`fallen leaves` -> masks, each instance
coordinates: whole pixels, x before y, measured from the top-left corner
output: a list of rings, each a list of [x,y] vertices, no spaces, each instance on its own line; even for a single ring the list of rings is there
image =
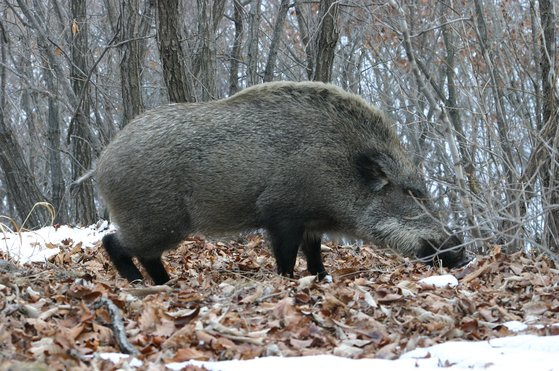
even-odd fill
[[[508,335],[512,332],[505,323],[522,323],[524,331],[545,335],[559,332],[559,303],[559,271],[545,256],[530,256],[520,252],[507,256],[498,249],[444,278],[446,271],[410,263],[396,255],[366,245],[356,249],[329,244],[322,246],[326,266],[335,282],[319,281],[304,270],[304,261],[296,266],[296,279],[282,278],[275,273],[275,263],[261,235],[249,235],[244,242],[209,242],[193,237],[163,259],[174,280],[162,286],[128,284],[117,275],[101,248],[87,249],[69,239],[61,242],[59,254],[53,256],[48,264],[33,264],[22,267],[0,260],[0,366],[10,366],[15,362],[48,364],[50,368],[116,368],[111,362],[97,355],[103,352],[121,352],[123,336],[137,352],[138,359],[148,366],[190,360],[244,359],[265,356],[290,356],[328,353],[351,358],[372,357],[392,359],[416,347],[454,339],[482,340]],[[115,338],[115,315],[121,315],[120,341]],[[110,309],[93,305],[103,298],[114,304]]]

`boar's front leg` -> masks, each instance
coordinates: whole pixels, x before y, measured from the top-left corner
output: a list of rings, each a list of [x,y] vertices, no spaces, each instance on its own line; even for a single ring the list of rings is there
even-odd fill
[[[132,257],[127,254],[124,248],[118,239],[115,233],[104,235],[102,243],[113,264],[121,276],[125,278],[130,282],[143,279],[142,275],[138,269],[134,264],[132,260]]]
[[[285,220],[271,224],[267,229],[271,239],[272,246],[276,261],[278,273],[289,277],[293,277],[293,274],[299,247],[303,239],[304,228],[301,224],[294,222]]]
[[[113,264],[121,276],[132,282],[143,278],[142,274],[134,264],[132,258],[126,251],[117,237],[115,233],[104,235],[102,241],[103,245],[109,256]],[[168,281],[169,277],[161,261],[161,257],[149,258],[138,257],[138,259],[142,265],[146,270],[156,285],[161,285]]]
[[[144,267],[156,285],[161,285],[167,282],[170,278],[163,265],[160,256],[155,258],[138,258],[143,267]]]
[[[313,275],[318,275],[318,280],[324,279],[328,274],[325,269],[322,262],[321,253],[321,236],[307,232],[305,231],[301,247],[306,258],[307,262],[307,270]]]

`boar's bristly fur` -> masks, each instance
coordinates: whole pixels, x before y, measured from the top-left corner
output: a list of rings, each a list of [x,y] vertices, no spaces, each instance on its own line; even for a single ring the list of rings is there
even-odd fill
[[[260,228],[268,232],[280,275],[292,275],[299,247],[306,256],[309,272],[323,278],[326,273],[320,256],[321,236],[325,232],[341,234],[391,246],[405,255],[429,260],[438,255],[446,265],[458,265],[463,255],[459,240],[433,219],[424,181],[405,152],[389,120],[379,111],[360,98],[331,85],[315,82],[274,82],[248,88],[229,98],[206,103],[166,105],[146,112],[127,125],[106,148],[98,162],[96,175],[101,194],[117,227],[117,233],[104,237],[103,244],[120,274],[130,280],[143,278],[131,259],[136,256],[157,285],[169,279],[161,261],[162,252],[173,248],[189,234],[222,235]]]

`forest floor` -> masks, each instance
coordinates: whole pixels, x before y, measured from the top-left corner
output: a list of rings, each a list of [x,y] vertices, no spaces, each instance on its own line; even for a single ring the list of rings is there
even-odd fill
[[[150,286],[150,282],[131,284],[118,277],[100,244],[90,248],[69,238],[56,244],[58,251],[45,262],[12,263],[7,253],[0,252],[0,369],[114,369],[142,364],[141,368],[159,369],[172,363],[190,360],[214,360],[247,359],[268,356],[295,356],[327,354],[351,358],[374,358],[393,359],[410,350],[452,340],[487,340],[515,334],[513,323],[521,326],[521,332],[543,336],[559,334],[559,269],[543,255],[529,256],[521,252],[506,256],[497,245],[487,256],[479,256],[467,266],[450,272],[459,282],[457,286],[436,287],[423,282],[423,278],[449,273],[445,270],[410,262],[393,253],[366,245],[361,247],[345,247],[329,243],[322,246],[325,265],[333,277],[334,283],[318,282],[307,275],[303,259],[298,259],[295,280],[275,274],[275,263],[265,239],[256,233],[238,241],[212,242],[197,238],[187,240],[176,250],[165,255],[164,262],[173,279],[165,286]],[[126,357],[116,361],[100,355],[114,352],[135,353],[135,360]]]

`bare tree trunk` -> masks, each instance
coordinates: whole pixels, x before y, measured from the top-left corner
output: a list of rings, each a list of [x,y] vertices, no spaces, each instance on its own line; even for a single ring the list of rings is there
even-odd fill
[[[25,113],[24,125],[26,126],[28,138],[26,146],[33,148],[40,148],[39,140],[38,119],[38,113],[36,109],[37,106],[34,101],[33,96],[33,92],[29,90],[24,90],[21,95],[21,99],[20,103],[22,109]],[[37,158],[39,153],[35,151],[29,151],[27,158],[27,163],[31,172],[34,174],[38,174],[38,163]],[[32,79],[34,71],[28,58],[19,58],[19,62],[21,67],[22,73],[27,76],[28,79]]]
[[[315,68],[313,75],[312,80],[317,81],[330,82],[332,78],[332,74],[335,48],[339,37],[339,32],[337,24],[339,5],[338,0],[321,0],[320,4],[319,19],[320,25],[317,37],[316,47]]]
[[[72,60],[71,73],[72,85],[75,95],[79,97],[85,91],[84,97],[80,102],[77,112],[70,126],[69,138],[71,145],[71,152],[73,157],[72,166],[72,178],[76,179],[83,173],[91,168],[92,158],[92,147],[89,132],[89,116],[90,112],[87,75],[88,65],[87,61],[88,51],[88,28],[86,14],[86,0],[75,0],[70,3],[73,22],[71,30],[73,38],[71,48]],[[76,197],[76,221],[86,225],[95,223],[98,218],[94,202],[93,187],[91,182],[84,182],[80,187]]]
[[[164,78],[170,102],[195,102],[194,89],[188,82],[186,65],[183,59],[183,53],[180,41],[180,24],[179,17],[178,0],[157,0],[157,29],[158,43]]]
[[[64,200],[65,186],[62,169],[61,150],[61,134],[60,123],[59,104],[54,95],[58,90],[51,68],[47,66],[44,70],[44,79],[49,90],[52,94],[48,98],[48,127],[47,134],[49,146],[49,164],[51,184],[51,202],[57,212],[55,222],[60,224],[67,223],[67,204]]]
[[[122,99],[124,111],[123,120],[121,127],[123,127],[135,117],[144,111],[144,107],[142,95],[141,68],[141,40],[138,40],[139,32],[139,18],[140,0],[130,0],[122,3],[121,40],[120,50],[121,56],[120,66]]]
[[[55,48],[47,48],[45,51],[49,60],[49,65],[54,68],[54,72],[62,85],[62,88],[66,94],[71,107],[76,107],[79,97],[75,94],[69,81],[62,68],[62,64],[57,62],[57,59],[54,54]],[[39,42],[44,45],[51,45],[47,35],[48,32],[41,20],[37,18],[29,8],[24,0],[17,0],[18,5],[28,22],[35,31]],[[12,6],[12,10],[17,17],[21,17]],[[26,22],[22,20],[22,24]]]
[[[503,157],[505,164],[504,168],[508,181],[511,186],[515,183],[514,176],[514,164],[511,146],[508,136],[507,120],[505,116],[505,111],[503,101],[502,80],[494,62],[495,58],[493,51],[489,47],[489,43],[486,24],[481,5],[480,0],[474,0],[477,21],[476,25],[476,29],[482,53],[490,76],[495,106],[495,112],[499,137],[499,145],[502,149]]]
[[[458,149],[467,179],[468,191],[475,195],[479,194],[481,191],[472,159],[474,154],[469,152],[467,142],[460,115],[460,111],[457,101],[456,76],[455,72],[456,68],[456,64],[455,59],[456,49],[454,45],[454,38],[449,24],[442,25],[442,31],[446,52],[446,62],[445,71],[447,83],[447,89],[448,93],[447,97],[440,96],[440,99],[445,102],[448,112],[448,116],[453,128],[456,132],[456,137],[458,144]],[[451,9],[451,4],[446,0],[442,7],[445,14],[447,9]],[[442,95],[442,89],[434,89],[440,93]]]
[[[299,31],[301,35],[301,40],[303,44],[305,50],[306,60],[306,68],[307,77],[310,81],[313,75],[314,67],[313,54],[314,56],[313,47],[309,35],[308,24],[303,13],[301,6],[300,0],[295,0],[295,5],[297,20]]]
[[[419,86],[419,89],[429,103],[431,107],[443,121],[445,137],[450,150],[452,160],[461,197],[461,202],[465,212],[471,231],[472,237],[479,239],[481,235],[476,222],[472,204],[469,195],[465,192],[466,186],[464,171],[453,133],[451,124],[446,110],[444,106],[439,106],[430,91],[424,83],[415,57],[415,53],[410,39],[410,34],[406,19],[406,15],[402,7],[397,4],[395,0],[390,0],[390,4],[397,10],[400,15],[401,30],[407,57],[409,61],[415,78]]]
[[[42,77],[49,93],[47,99],[48,110],[47,123],[48,172],[50,173],[50,201],[56,212],[56,216],[54,222],[58,224],[64,224],[68,222],[68,204],[65,198],[65,187],[64,176],[62,167],[61,144],[61,124],[59,94],[60,94],[59,83],[54,72],[54,68],[50,63],[48,52],[50,45],[43,44],[39,39],[38,45],[42,57]],[[54,11],[60,25],[67,25],[69,18],[60,5],[59,1],[54,0],[53,5]],[[40,17],[45,17],[45,9],[36,10]]]
[[[532,44],[531,46],[533,51],[532,53],[533,55],[534,63],[539,74],[541,77],[541,59],[539,43],[538,39],[539,31],[539,22],[537,18],[535,0],[530,0],[530,12]],[[543,125],[542,120],[542,105],[541,101],[542,97],[540,84],[539,79],[535,78],[531,80],[534,90],[535,105],[536,119],[536,129],[541,130]]]
[[[233,14],[233,19],[235,27],[235,37],[232,48],[231,52],[230,63],[231,63],[229,80],[229,95],[232,95],[239,91],[239,62],[241,58],[241,46],[243,30],[243,22],[242,17],[244,12],[244,8],[240,0],[233,0],[234,13]]]
[[[248,54],[247,56],[248,60],[247,67],[248,87],[259,83],[258,75],[258,58],[259,36],[261,13],[260,6],[261,8],[261,0],[253,0],[249,16],[250,17],[249,26]]]
[[[222,17],[224,8],[225,0],[214,0],[213,3],[208,0],[198,0],[198,32],[200,44],[196,60],[196,68],[199,72],[199,81],[201,85],[201,97],[204,102],[218,97],[216,81],[216,62],[217,56],[215,40],[216,29],[219,22]]]
[[[344,90],[350,91],[355,94],[360,94],[359,90],[361,75],[361,69],[366,52],[362,51],[358,51],[358,49],[362,43],[362,34],[359,35],[357,40],[351,40],[351,47],[343,48],[341,52],[343,61],[341,75],[341,85]]]
[[[540,0],[539,4],[542,29],[541,52],[541,62],[543,105],[543,124],[548,135],[542,138],[546,143],[549,151],[548,158],[540,170],[544,191],[545,225],[544,236],[545,246],[554,251],[559,251],[559,180],[557,176],[559,169],[559,117],[558,112],[559,98],[557,94],[557,84],[556,17],[552,0]]]
[[[289,0],[282,0],[279,8],[277,17],[275,23],[271,42],[269,50],[268,59],[265,68],[263,82],[269,82],[273,80],[277,57],[279,45],[284,23],[289,9]]]
[[[4,178],[10,199],[14,204],[21,221],[27,220],[25,227],[40,227],[49,223],[50,219],[45,209],[38,207],[31,214],[31,211],[37,202],[45,201],[45,197],[41,193],[29,168],[25,161],[22,150],[12,130],[5,120],[6,98],[6,50],[5,46],[8,41],[5,32],[3,24],[0,21],[0,57],[1,59],[0,70],[0,167],[4,173]]]
[[[48,38],[47,28],[44,23],[44,12],[40,9],[36,9],[33,13],[22,0],[18,0],[18,4],[21,11],[37,35],[37,42],[44,60],[48,67],[45,71],[45,82],[50,92],[48,96],[49,102],[48,135],[49,145],[49,157],[52,186],[52,202],[57,213],[57,221],[61,221],[58,216],[62,216],[66,217],[67,213],[68,203],[63,201],[64,191],[64,185],[61,165],[60,146],[60,133],[56,139],[57,126],[61,125],[54,106],[59,105],[60,99],[56,94],[57,91],[53,90],[55,81],[60,83],[64,92],[70,103],[69,106],[74,108],[77,104],[77,98],[67,76],[62,69],[62,65],[57,59],[54,54],[52,44]],[[23,22],[23,20],[17,12],[8,4],[16,16]],[[37,6],[42,4],[33,3]]]

